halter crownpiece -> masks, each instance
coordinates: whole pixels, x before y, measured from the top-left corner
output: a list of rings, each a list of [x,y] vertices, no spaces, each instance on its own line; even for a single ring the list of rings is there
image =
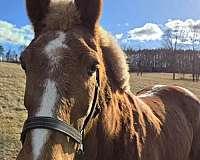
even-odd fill
[[[25,122],[23,128],[21,135],[21,139],[22,144],[24,144],[27,132],[33,129],[37,129],[39,128],[44,129],[48,129],[52,130],[57,131],[66,135],[73,139],[78,143],[81,145],[81,149],[83,152],[83,145],[84,131],[88,124],[91,119],[98,113],[99,109],[98,107],[97,107],[100,88],[100,82],[99,71],[97,68],[96,75],[96,84],[95,89],[94,96],[91,108],[87,115],[85,119],[82,127],[80,131],[76,129],[70,125],[58,119],[51,117],[45,117],[41,116],[28,118]]]

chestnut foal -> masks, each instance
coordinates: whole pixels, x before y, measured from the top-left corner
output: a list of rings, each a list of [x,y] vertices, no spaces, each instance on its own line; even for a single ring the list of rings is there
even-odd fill
[[[28,118],[24,125],[21,138],[23,146],[16,160],[70,160],[75,159],[98,160],[200,160],[200,102],[196,96],[189,91],[183,88],[175,86],[156,86],[145,89],[136,96],[130,93],[128,68],[124,54],[111,36],[99,26],[99,21],[102,9],[102,0],[26,0],[28,15],[33,25],[35,33],[35,38],[22,54],[21,59],[21,63],[26,75],[25,106],[28,112]]]

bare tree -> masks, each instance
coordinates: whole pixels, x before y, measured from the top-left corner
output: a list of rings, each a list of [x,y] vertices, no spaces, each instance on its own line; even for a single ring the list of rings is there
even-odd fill
[[[4,54],[4,49],[2,45],[0,45],[0,56],[3,56]]]
[[[173,30],[169,29],[168,29],[164,32],[163,39],[163,44],[164,48],[168,49],[171,53],[170,52],[171,62],[171,66],[173,73],[173,79],[175,79],[175,71],[174,71],[176,59],[174,52],[175,52],[177,48],[177,44],[178,36],[174,35]]]
[[[171,64],[173,75],[173,80],[175,80],[176,76],[176,70],[175,72],[176,64],[176,56],[175,51],[176,53],[177,49],[181,49],[183,47],[183,43],[182,42],[184,41],[186,33],[185,31],[182,27],[178,26],[176,27],[174,28],[176,29],[173,29],[169,28],[165,30],[163,37],[163,44],[164,48],[165,48],[171,51]]]
[[[193,56],[192,69],[192,73],[193,81],[196,81],[194,80],[198,81],[199,79],[200,73],[200,69],[199,62],[200,60],[197,54],[197,52],[195,52],[200,43],[200,26],[199,24],[197,25],[191,25],[190,28],[191,36],[190,34],[189,38],[191,42],[191,46],[193,51]]]
[[[173,41],[172,30],[170,29],[166,29],[168,30],[165,30],[163,37],[163,44],[164,48],[171,50],[173,50],[174,46],[173,48]]]
[[[2,45],[0,45],[0,62],[3,61],[4,51],[4,49]]]

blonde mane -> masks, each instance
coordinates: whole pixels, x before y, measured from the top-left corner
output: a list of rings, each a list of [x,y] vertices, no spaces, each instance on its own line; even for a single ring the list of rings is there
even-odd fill
[[[100,39],[100,45],[102,49],[103,53],[104,61],[105,59],[106,72],[111,85],[115,89],[120,89],[124,91],[128,91],[130,90],[129,79],[130,78],[129,69],[126,59],[126,56],[122,49],[121,49],[117,43],[117,41],[107,32],[101,28],[100,29],[100,35],[99,33]]]

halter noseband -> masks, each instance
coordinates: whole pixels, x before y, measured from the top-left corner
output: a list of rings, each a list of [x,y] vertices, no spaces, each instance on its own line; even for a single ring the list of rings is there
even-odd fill
[[[57,131],[66,135],[73,139],[78,143],[81,145],[81,150],[83,150],[83,145],[84,131],[87,126],[89,122],[98,111],[99,109],[97,104],[98,102],[99,93],[100,89],[100,82],[99,71],[97,68],[96,75],[96,84],[95,89],[94,96],[91,108],[87,115],[85,119],[81,130],[80,131],[76,129],[70,125],[58,119],[50,117],[45,117],[41,116],[29,118],[25,121],[21,135],[21,139],[20,139],[22,143],[23,144],[25,140],[27,132],[33,129],[41,128],[42,129],[48,129],[52,130]]]

